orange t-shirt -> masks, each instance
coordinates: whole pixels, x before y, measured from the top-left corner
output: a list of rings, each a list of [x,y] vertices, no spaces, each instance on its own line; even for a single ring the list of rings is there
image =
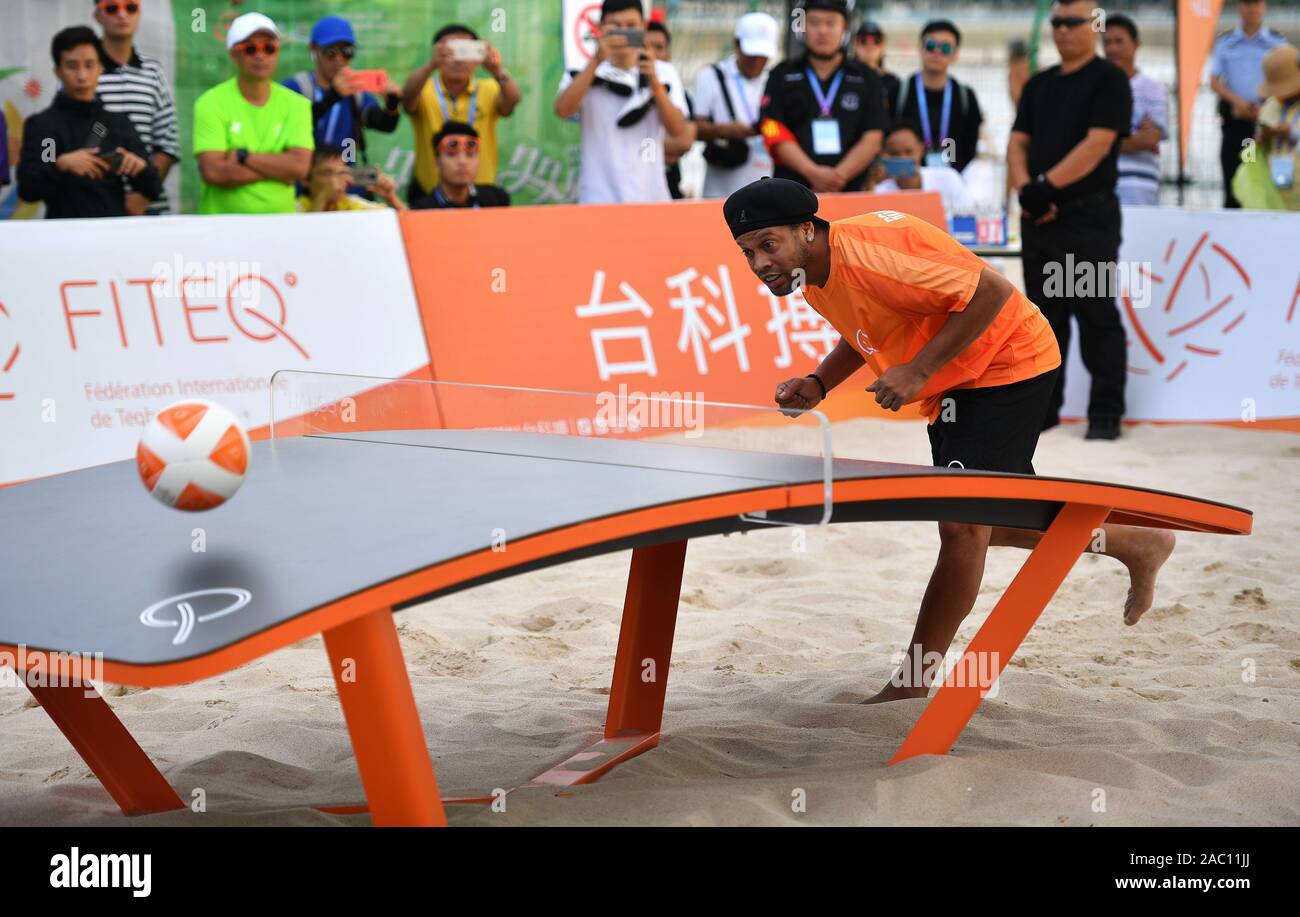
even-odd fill
[[[804,287],[804,299],[859,351],[877,377],[890,367],[910,361],[941,330],[951,312],[964,311],[974,294],[985,263],[944,231],[919,218],[893,211],[877,211],[833,222],[829,228],[830,272],[826,285]],[[1034,377],[1061,365],[1061,358],[1054,333],[1041,310],[1016,289],[992,322],[977,339],[935,374],[917,396],[923,414],[933,421],[939,414],[942,394],[953,389],[1004,385]]]

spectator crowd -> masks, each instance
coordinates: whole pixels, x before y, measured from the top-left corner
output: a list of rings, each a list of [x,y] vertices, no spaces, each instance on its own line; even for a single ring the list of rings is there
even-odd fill
[[[180,129],[191,129],[201,189],[197,211],[202,214],[507,206],[511,196],[497,184],[499,121],[512,115],[525,93],[498,50],[464,24],[447,24],[433,35],[430,56],[399,84],[382,71],[353,69],[359,46],[352,24],[340,16],[325,16],[310,29],[311,70],[279,73],[283,29],[261,12],[246,12],[230,23],[225,42],[234,75],[199,95],[190,117],[179,117],[163,68],[134,44],[144,0],[93,0],[94,23],[61,30],[50,50],[60,87],[51,106],[27,119],[15,172],[22,200],[43,203],[50,218],[151,215],[172,211],[163,183],[181,158]],[[885,68],[886,34],[874,21],[853,27],[847,0],[806,0],[797,12],[803,48],[798,56],[779,61],[782,25],[763,12],[747,13],[735,23],[731,54],[701,69],[690,92],[672,61],[672,37],[663,21],[644,18],[641,0],[603,0],[596,46],[585,68],[564,73],[552,106],[556,117],[576,121],[580,128],[579,203],[657,202],[681,197],[679,159],[698,142],[703,143],[704,197],[721,198],[766,175],[792,179],[817,192],[935,190],[951,214],[973,209],[964,173],[975,158],[984,117],[977,92],[950,74],[961,53],[962,31],[950,20],[929,21],[919,32],[920,70],[902,77]],[[1029,77],[1023,49],[1014,56],[1009,88],[1018,107],[1007,155],[1010,190],[1019,196],[1028,237],[1087,231],[1076,212],[1098,213],[1095,203],[1155,204],[1160,186],[1159,148],[1170,137],[1166,88],[1137,67],[1141,44],[1138,26],[1125,15],[1098,16],[1091,1],[1054,2],[1050,27],[1063,63]],[[1239,26],[1215,42],[1210,82],[1221,103],[1225,204],[1299,209],[1294,170],[1300,138],[1300,69],[1295,48],[1264,25],[1265,0],[1238,0]],[[369,160],[366,134],[393,132],[408,117],[415,138],[412,176],[402,189]]]

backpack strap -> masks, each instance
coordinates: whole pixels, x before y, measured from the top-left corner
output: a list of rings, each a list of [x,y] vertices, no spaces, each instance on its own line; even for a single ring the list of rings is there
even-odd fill
[[[302,71],[294,74],[293,79],[299,90],[300,94],[304,95],[310,102],[315,102],[315,95],[312,74],[307,71]]]
[[[726,81],[720,65],[714,63],[711,68],[714,72],[718,80],[723,99],[732,122],[736,121],[737,117],[735,108],[729,94]]]

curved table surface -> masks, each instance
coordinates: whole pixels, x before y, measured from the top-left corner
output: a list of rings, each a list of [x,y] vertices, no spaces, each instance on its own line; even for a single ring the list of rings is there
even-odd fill
[[[761,512],[790,521],[819,521],[824,491],[821,458],[636,441],[497,431],[403,431],[291,438],[254,443],[248,478],[235,499],[208,513],[178,513],[148,498],[132,462],[118,462],[21,484],[0,491],[0,529],[8,536],[0,560],[0,648],[103,654],[107,680],[140,685],[172,684],[207,677],[384,605],[396,608],[488,580],[581,557],[693,536],[754,529],[740,514]],[[1045,529],[1066,502],[1111,507],[1110,521],[1225,534],[1249,533],[1252,515],[1241,508],[1158,491],[1061,479],[840,459],[834,461],[834,521],[954,520]]]

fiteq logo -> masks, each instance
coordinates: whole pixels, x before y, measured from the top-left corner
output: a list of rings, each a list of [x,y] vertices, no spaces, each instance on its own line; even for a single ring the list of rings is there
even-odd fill
[[[147,626],[159,628],[175,628],[176,632],[171,641],[174,646],[184,644],[192,633],[196,624],[203,623],[231,614],[247,606],[251,600],[251,592],[241,588],[215,588],[190,592],[168,598],[151,605],[140,614],[140,621]]]
[[[81,853],[78,847],[73,846],[68,854],[56,854],[51,859],[50,885],[54,888],[130,888],[134,897],[148,897],[151,892],[151,854],[101,854]]]
[[[308,360],[311,356],[287,328],[288,308],[284,290],[298,285],[297,275],[289,271],[278,282],[262,272],[258,264],[186,262],[178,257],[171,263],[155,263],[150,276],[65,280],[59,283],[59,294],[70,346],[76,352],[85,338],[116,339],[123,350],[144,346],[165,347],[175,334],[164,334],[164,326],[174,326],[180,317],[189,341],[196,344],[227,343],[235,336],[260,343],[282,340]]]

